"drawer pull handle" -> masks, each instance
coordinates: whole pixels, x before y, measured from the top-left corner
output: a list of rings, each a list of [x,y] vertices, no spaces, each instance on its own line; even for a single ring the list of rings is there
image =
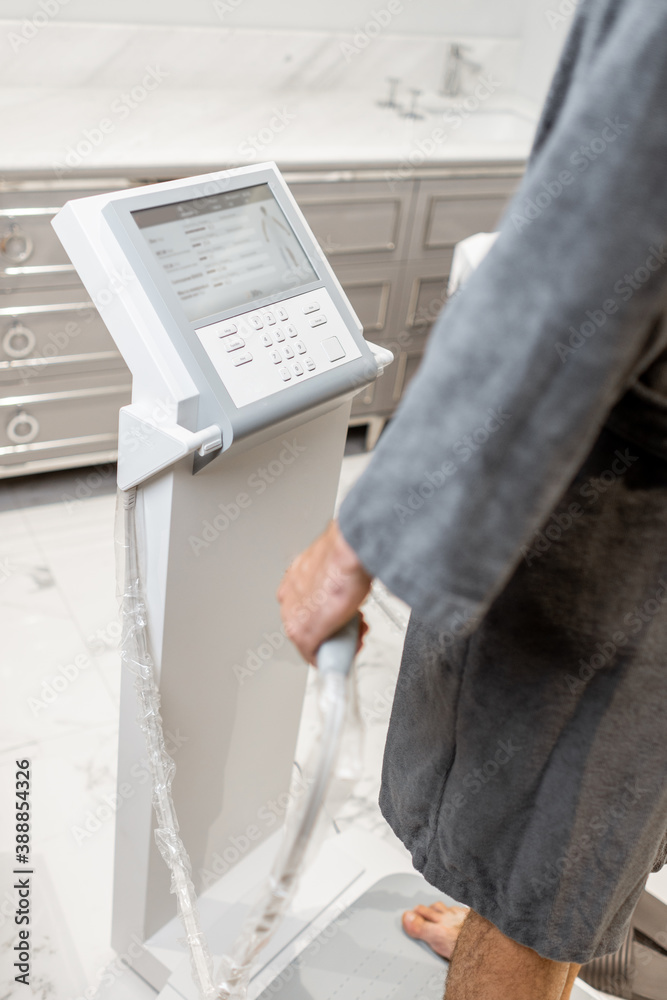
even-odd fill
[[[26,412],[21,411],[10,420],[7,426],[7,437],[15,444],[25,444],[33,441],[39,431],[39,423],[35,417]]]
[[[21,323],[15,323],[7,332],[2,341],[2,346],[5,353],[8,357],[15,359],[22,359],[28,356],[33,350],[36,344],[36,339],[35,335],[31,329]]]
[[[30,258],[34,248],[34,244],[30,237],[22,230],[18,224],[14,223],[10,225],[9,232],[5,232],[0,238],[0,253],[8,260],[16,264],[20,264]]]

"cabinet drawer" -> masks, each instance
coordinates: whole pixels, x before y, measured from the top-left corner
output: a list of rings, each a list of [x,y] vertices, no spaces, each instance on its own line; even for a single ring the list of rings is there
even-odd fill
[[[518,178],[503,178],[483,179],[420,181],[412,238],[411,257],[425,256],[430,257],[454,246],[459,241],[479,231],[494,231],[518,182]]]
[[[109,188],[93,188],[81,190],[72,188],[68,190],[36,191],[26,190],[0,194],[0,288],[49,287],[67,282],[74,283],[78,282],[75,270],[64,250],[51,224],[53,217],[66,202],[72,199],[103,193]],[[127,187],[129,183],[116,181],[113,187]]]
[[[78,364],[82,366],[122,365],[121,358],[99,314],[87,297],[84,289],[72,289],[69,295],[66,290],[57,290],[57,294],[37,293],[0,297],[0,378],[29,378],[57,371],[65,365]]]
[[[447,287],[453,254],[450,250],[440,253],[440,259],[436,262],[428,262],[409,268],[406,274],[403,326],[408,329],[422,330],[431,326],[441,311],[447,299]]]
[[[407,229],[409,201],[413,184],[405,183],[405,190],[392,191],[385,182],[350,182],[342,181],[333,183],[293,184],[291,190],[323,250],[334,261],[342,258],[365,257],[376,255],[388,259],[399,259],[405,256],[407,249]]]
[[[393,395],[394,376],[396,369],[396,362],[393,362],[383,373],[379,378],[354,397],[351,414],[352,418],[368,415],[388,415],[394,410]]]
[[[403,278],[403,266],[391,262],[384,265],[368,264],[353,267],[338,261],[332,261],[333,268],[352,306],[363,326],[366,336],[370,339],[386,336],[389,328],[396,316]]]
[[[115,449],[117,441],[118,413],[120,407],[130,402],[131,386],[127,369],[120,369],[103,375],[81,376],[67,376],[60,379],[44,379],[39,393],[23,393],[0,398],[0,466],[2,475],[12,475],[12,467],[46,458],[53,458],[73,452],[85,453],[106,452]]]

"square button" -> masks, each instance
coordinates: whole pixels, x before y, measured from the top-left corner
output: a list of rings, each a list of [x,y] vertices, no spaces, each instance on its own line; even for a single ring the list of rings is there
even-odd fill
[[[322,346],[324,349],[329,361],[333,362],[344,357],[346,353],[337,337],[330,337],[322,342]]]
[[[272,346],[273,340],[269,333],[262,333],[260,339],[262,344],[267,347]]]
[[[284,306],[279,306],[276,311],[279,320],[284,322],[289,319],[289,314]]]
[[[281,343],[285,341],[285,335],[282,329],[278,328],[275,332],[275,337],[276,341]]]
[[[316,367],[315,363],[311,357],[306,357],[304,360],[306,367],[309,371],[314,371]]]
[[[259,330],[263,329],[263,323],[262,319],[258,316],[250,316],[250,324],[255,330]]]
[[[291,380],[291,373],[287,367],[283,367],[278,370],[281,377],[283,381],[287,381]]]
[[[295,348],[299,354],[305,354],[307,350],[303,342],[299,340],[294,344]]]
[[[269,353],[269,357],[273,364],[281,364],[283,360],[282,356],[281,356],[280,352],[274,349]]]
[[[299,362],[295,362],[291,367],[293,372],[296,376],[304,375],[304,370]]]
[[[296,328],[292,324],[288,324],[285,329],[287,333],[290,338],[295,338],[298,336],[298,332]]]
[[[294,353],[292,349],[288,344],[283,349],[283,354],[286,359],[290,360],[294,358]]]

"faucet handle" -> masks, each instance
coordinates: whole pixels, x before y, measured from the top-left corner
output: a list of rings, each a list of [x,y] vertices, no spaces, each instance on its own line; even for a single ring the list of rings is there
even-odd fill
[[[401,79],[397,77],[387,77],[386,79],[389,84],[389,94],[386,100],[377,102],[379,107],[391,108],[396,109],[400,107],[396,99],[398,87],[401,82]]]
[[[403,112],[403,117],[415,120],[424,118],[425,116],[418,112],[417,108],[419,96],[422,94],[422,90],[415,88],[410,88],[410,92],[412,96],[412,100],[410,108],[407,111]]]

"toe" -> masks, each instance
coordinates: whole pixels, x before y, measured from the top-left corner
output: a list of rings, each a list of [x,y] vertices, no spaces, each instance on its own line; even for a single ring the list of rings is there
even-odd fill
[[[418,906],[413,910],[405,911],[402,916],[402,925],[406,933],[411,937],[418,939],[423,939],[424,928],[426,921],[422,915],[415,911],[419,909]]]

